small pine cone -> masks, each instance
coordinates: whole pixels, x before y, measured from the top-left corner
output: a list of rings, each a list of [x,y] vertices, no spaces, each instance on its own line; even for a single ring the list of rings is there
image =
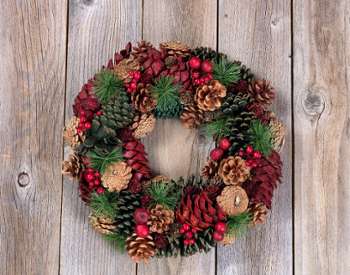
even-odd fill
[[[210,179],[214,178],[217,174],[218,168],[218,164],[217,162],[210,159],[209,159],[206,164],[201,171],[201,176],[205,179]]]
[[[139,237],[135,234],[134,234],[126,239],[126,249],[128,253],[129,256],[136,262],[145,261],[146,263],[149,259],[149,258],[154,256],[155,254],[155,244],[152,237],[150,235],[144,238],[140,237]]]
[[[219,167],[218,174],[222,179],[226,185],[239,185],[244,182],[249,178],[250,174],[250,168],[246,165],[245,160],[238,156],[231,156],[227,158],[222,160]]]
[[[240,214],[247,210],[249,202],[248,196],[244,189],[238,186],[226,186],[221,193],[217,198],[217,203],[226,214],[229,215],[235,216]]]
[[[63,161],[62,166],[62,173],[63,175],[67,175],[74,179],[78,179],[81,171],[82,169],[82,165],[81,160],[79,156],[75,154],[71,154],[70,156],[69,154],[68,160]]]
[[[127,165],[127,163],[121,161],[121,162],[114,163],[108,166],[106,170],[103,174],[101,179],[102,181],[102,185],[112,192],[116,191],[118,192],[122,190],[127,188],[129,182],[132,177],[132,168]]]
[[[134,123],[132,124],[131,128],[133,131],[133,136],[137,139],[139,139],[146,136],[151,132],[152,132],[155,126],[156,120],[153,114],[151,113],[146,114],[146,113],[141,115],[137,115],[134,119]]]
[[[89,215],[89,222],[92,226],[98,233],[106,235],[114,233],[116,230],[117,226],[116,222],[112,219],[107,217],[99,216],[97,216],[92,213],[92,214]]]
[[[221,106],[222,99],[226,96],[226,87],[216,80],[212,80],[208,85],[199,86],[196,91],[195,98],[195,100],[199,108],[204,111],[213,111],[219,109]]]
[[[197,107],[193,105],[191,106],[185,106],[183,111],[180,117],[180,119],[183,124],[186,128],[197,128],[203,121],[203,111],[197,108]]]
[[[150,210],[150,215],[148,223],[150,231],[155,233],[159,233],[160,234],[169,230],[169,226],[174,223],[174,213],[172,210],[166,209],[165,210],[164,206],[157,204],[154,208]]]
[[[63,138],[64,136],[64,141],[73,148],[77,147],[80,144],[84,141],[85,137],[83,134],[79,134],[77,130],[80,120],[78,117],[74,116],[73,116],[68,123],[68,124],[64,129]]]
[[[273,118],[270,122],[269,126],[271,131],[272,137],[272,144],[275,151],[280,152],[281,152],[282,149],[285,142],[285,139],[286,129],[282,122],[279,120],[275,118]]]
[[[225,233],[224,238],[221,242],[220,240],[220,244],[225,245],[230,245],[236,240],[236,236],[233,234],[226,234]]]
[[[253,99],[258,103],[267,106],[265,105],[270,105],[275,97],[275,91],[273,87],[271,87],[270,82],[266,80],[255,80],[250,83],[249,88],[248,90]]]
[[[180,100],[182,104],[183,105],[187,106],[188,105],[193,105],[195,104],[194,99],[194,98],[193,94],[189,91],[185,91],[185,92],[180,93]]]
[[[138,86],[137,91],[132,94],[131,98],[134,108],[142,113],[148,113],[155,109],[156,105],[156,100],[152,95],[150,91],[148,86],[145,86],[141,84],[139,85]]]
[[[138,71],[140,68],[140,66],[138,62],[132,56],[131,58],[125,59],[124,59],[114,66],[114,72],[117,76],[119,78],[124,81],[130,82],[131,78],[129,74],[129,73],[133,71]]]
[[[170,41],[168,42],[164,42],[160,44],[160,49],[165,50],[167,53],[167,55],[174,56],[174,55],[179,56],[189,56],[190,54],[190,48],[186,45],[179,41]]]
[[[268,210],[266,206],[262,203],[257,203],[259,204],[254,204],[250,209],[250,211],[253,215],[252,223],[254,226],[258,224],[264,224],[268,213]]]

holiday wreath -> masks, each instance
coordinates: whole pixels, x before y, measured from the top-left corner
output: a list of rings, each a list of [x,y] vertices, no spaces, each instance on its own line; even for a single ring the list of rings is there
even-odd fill
[[[275,97],[275,91],[267,80],[257,80],[249,69],[237,61],[229,61],[226,55],[204,47],[192,49],[181,43],[174,41],[160,44],[160,50],[143,41],[133,48],[130,43],[91,79],[84,85],[75,99],[73,107],[74,114],[64,131],[64,138],[74,151],[63,164],[63,173],[79,180],[80,197],[92,208],[89,220],[94,229],[116,244],[122,249],[126,249],[130,257],[135,261],[146,260],[154,256],[186,256],[202,251],[206,252],[217,243],[230,244],[250,226],[263,223],[271,206],[273,192],[281,178],[281,161],[278,153],[283,145],[285,127],[268,108]],[[173,179],[161,175],[153,176],[141,139],[152,131],[157,119],[179,118],[185,127],[203,130],[214,139],[216,145],[201,172],[201,177]]]

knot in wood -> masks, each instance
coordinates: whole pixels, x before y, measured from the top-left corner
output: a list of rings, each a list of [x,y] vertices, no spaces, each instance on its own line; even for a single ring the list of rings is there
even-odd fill
[[[24,172],[21,172],[18,176],[17,182],[20,187],[25,187],[29,184],[30,180],[28,173]]]
[[[311,116],[321,115],[325,108],[325,100],[322,94],[323,93],[312,91],[313,90],[308,90],[304,95],[304,97],[302,103],[303,108],[306,114],[307,114]]]

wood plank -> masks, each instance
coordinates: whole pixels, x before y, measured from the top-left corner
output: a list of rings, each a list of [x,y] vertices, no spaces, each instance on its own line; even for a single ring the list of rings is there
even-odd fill
[[[346,0],[331,1],[323,0],[311,0],[307,1],[294,1],[293,13],[294,39],[294,98],[295,120],[295,259],[295,274],[337,274],[341,275],[350,274],[350,239],[349,235],[350,227],[350,183],[349,179],[350,163],[350,122],[349,118],[350,90],[350,26],[349,21],[350,3]]]
[[[240,60],[249,66],[258,77],[269,79],[278,92],[277,101],[274,106],[274,112],[281,118],[288,128],[288,135],[282,156],[284,164],[283,175],[283,183],[275,193],[271,214],[266,224],[249,230],[247,236],[238,240],[231,246],[218,249],[217,274],[292,274],[293,269],[292,226],[292,180],[291,107],[290,103],[291,95],[291,65],[290,0],[257,1],[219,0],[219,33],[218,42],[219,50],[228,54],[231,58]]]
[[[100,1],[76,1],[70,1],[69,10],[69,28],[67,88],[66,122],[72,114],[72,104],[75,96],[80,90],[81,86],[113,56],[114,51],[124,48],[127,42],[141,39],[141,1],[106,0]],[[78,197],[77,185],[68,180],[64,182],[63,205],[62,230],[61,261],[61,274],[105,274],[136,274],[136,265],[125,255],[121,255],[115,248],[111,246],[89,226],[88,221],[89,210]]]
[[[59,274],[59,248],[62,181],[60,169],[62,150],[62,134],[64,107],[65,53],[67,1],[42,1],[24,1],[2,0],[0,4],[0,82],[0,110],[1,114],[0,127],[1,144],[0,149],[0,160],[1,164],[0,179],[0,273],[9,275],[26,274]]]
[[[158,47],[159,42],[171,40],[180,40],[192,46],[207,45],[215,48],[216,44],[216,1],[202,0],[191,1],[179,0],[169,0],[163,1],[149,0],[144,2],[144,17],[143,38],[150,41]],[[151,166],[155,171],[172,177],[187,176],[193,174],[199,175],[200,168],[206,159],[208,153],[210,142],[193,130],[193,131],[185,129],[181,126],[180,122],[175,120],[163,120],[157,122],[157,126],[152,135],[145,139],[145,145],[149,154]],[[207,254],[184,258],[160,259],[155,259],[148,265],[140,264],[138,267],[138,274],[190,274],[215,274],[215,250],[213,250]]]

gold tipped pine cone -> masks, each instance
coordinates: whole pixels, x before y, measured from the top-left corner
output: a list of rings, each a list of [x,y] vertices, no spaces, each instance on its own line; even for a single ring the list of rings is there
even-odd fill
[[[155,126],[156,120],[153,114],[151,113],[144,114],[136,116],[132,125],[131,128],[133,131],[133,136],[137,139],[139,139],[146,136],[153,131],[153,130]]]
[[[82,169],[82,165],[81,160],[79,156],[75,154],[71,154],[70,156],[69,154],[68,160],[66,160],[62,162],[62,173],[63,175],[67,175],[74,179],[80,178],[79,177],[80,173]]]
[[[164,42],[160,44],[160,49],[164,49],[167,53],[168,55],[172,56],[176,55],[177,56],[188,56],[190,53],[190,48],[186,45],[179,41],[167,41],[169,42]]]
[[[128,187],[128,184],[132,176],[132,168],[127,165],[127,163],[121,161],[121,162],[114,163],[108,166],[103,174],[101,179],[102,181],[102,185],[112,192],[116,191],[118,192]]]
[[[276,118],[273,118],[270,122],[269,126],[271,131],[272,137],[272,144],[275,151],[280,152],[284,146],[285,140],[286,129],[282,122]]]
[[[194,105],[190,106],[185,106],[183,111],[180,117],[180,119],[185,128],[197,128],[203,121],[204,120],[203,111],[199,109]]]
[[[151,257],[155,255],[155,244],[152,237],[150,235],[144,238],[140,237],[139,237],[134,233],[133,235],[127,238],[126,243],[126,249],[128,253],[128,254],[132,259],[133,260],[137,262],[143,261],[147,262]]]
[[[80,120],[78,117],[74,116],[69,120],[69,121],[67,125],[64,129],[63,136],[65,143],[69,145],[74,149],[76,147],[84,141],[85,137],[83,134],[79,134],[77,130],[77,128],[79,125]]]
[[[250,208],[250,212],[252,213],[253,217],[252,221],[252,225],[256,225],[265,223],[267,217],[268,211],[267,207],[262,203],[257,203],[259,204],[255,204],[251,207]]]
[[[250,174],[250,168],[246,165],[245,160],[238,156],[231,156],[227,158],[222,160],[219,167],[218,174],[227,186],[228,185],[239,185],[244,182],[249,178]]]
[[[148,86],[145,86],[141,84],[137,86],[137,90],[132,94],[131,99],[134,108],[142,113],[148,113],[155,109],[157,102],[155,98],[152,95],[150,91]]]
[[[209,84],[201,86],[197,88],[195,96],[195,100],[199,108],[200,109],[204,111],[214,111],[220,108],[221,106],[222,99],[226,96],[226,87],[216,80],[212,80]]]
[[[92,226],[98,233],[106,235],[115,233],[117,227],[117,223],[112,219],[108,217],[98,216],[94,215],[96,214],[91,213],[89,216],[89,222]]]
[[[169,226],[174,223],[174,213],[173,211],[169,209],[165,209],[162,205],[159,204],[150,210],[150,215],[148,223],[150,231],[155,233],[159,233],[160,234],[169,230]]]
[[[119,78],[124,81],[130,81],[131,79],[130,75],[129,74],[130,72],[139,70],[140,68],[140,66],[137,60],[132,57],[129,57],[131,58],[121,60],[118,64],[114,66],[114,72],[117,76]]]

